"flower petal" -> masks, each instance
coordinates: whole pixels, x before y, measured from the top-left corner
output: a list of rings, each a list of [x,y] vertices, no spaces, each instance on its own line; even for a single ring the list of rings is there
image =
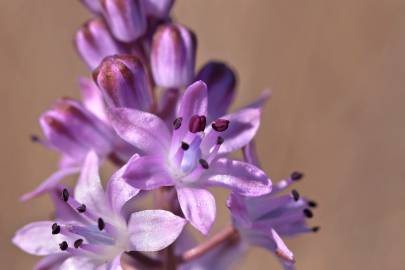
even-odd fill
[[[33,270],[45,270],[43,269],[50,270],[58,270],[60,266],[70,255],[66,253],[66,254],[49,255],[43,258],[34,266]]]
[[[130,163],[135,160],[139,158],[139,155],[135,154],[126,165],[121,168],[116,172],[113,175],[110,179],[107,186],[107,192],[108,200],[112,208],[115,212],[120,213],[121,209],[124,205],[127,202],[139,193],[140,190],[135,188],[127,183],[123,178],[123,175],[127,168]]]
[[[243,146],[243,151],[244,161],[253,165],[260,167],[260,164],[257,155],[256,149],[256,145],[254,140],[253,140],[249,143],[244,147]]]
[[[264,172],[255,166],[241,161],[226,159],[228,158],[221,158],[211,163],[209,172],[205,176],[208,185],[226,187],[244,196],[259,196],[270,193],[272,185],[270,179],[266,176]]]
[[[113,261],[109,263],[108,268],[108,270],[123,270],[122,266],[121,265],[121,254],[117,256],[113,259]]]
[[[113,126],[119,136],[140,150],[145,154],[160,154],[169,148],[171,135],[164,122],[158,117],[150,113],[140,111],[132,109],[122,108],[116,108],[110,110],[110,118]]]
[[[260,123],[260,109],[256,108],[246,108],[238,111],[234,113],[221,117],[221,119],[225,119],[230,121],[228,129],[222,132],[218,132],[214,130],[211,126],[207,128],[206,132],[207,134],[201,146],[204,155],[207,155],[211,148],[214,143],[213,142],[219,135],[224,139],[224,143],[221,146],[219,150],[219,154],[226,154],[238,150],[249,143],[255,135],[259,127]]]
[[[190,222],[195,228],[205,235],[209,232],[215,220],[216,212],[216,208],[215,199],[212,194],[208,191],[204,189],[184,187],[177,187],[177,194],[180,206],[184,215]]]
[[[271,236],[275,244],[275,254],[282,259],[286,261],[293,262],[294,262],[294,256],[293,254],[288,248],[284,242],[274,229],[272,229],[271,232]]]
[[[20,198],[21,201],[25,202],[31,199],[51,190],[57,186],[57,185],[63,178],[76,173],[80,171],[80,168],[76,167],[70,167],[68,168],[63,168],[57,171],[50,176],[44,181],[34,190],[23,195]]]
[[[95,115],[100,119],[107,123],[107,118],[105,104],[101,92],[93,81],[87,78],[82,77],[79,81],[81,95],[84,107]]]
[[[96,261],[93,260],[88,257],[80,256],[73,256],[64,261],[64,263],[60,266],[59,270],[78,270],[76,269],[85,270],[93,270],[97,269],[97,265]]]
[[[14,244],[26,252],[30,254],[35,255],[42,256],[56,253],[61,252],[59,246],[56,241],[56,238],[52,235],[51,230],[53,222],[49,221],[40,221],[31,223],[18,230],[12,240]]]
[[[131,161],[127,163],[127,168],[124,173],[123,177],[128,183],[136,188],[144,190],[149,190],[157,188],[163,186],[170,186],[174,184],[171,178],[164,165],[164,161],[161,157],[153,156],[144,156]]]
[[[147,210],[145,211],[137,212],[131,215],[128,226],[130,234],[130,240],[133,246],[134,250],[150,252],[164,249],[175,241],[182,231],[187,221],[175,215],[168,211],[160,210]]]
[[[85,204],[88,208],[97,213],[105,215],[106,211],[108,214],[110,210],[105,193],[102,186],[98,170],[99,170],[99,163],[97,155],[93,150],[87,156],[84,162],[79,179],[77,183],[74,191],[75,199],[79,202]]]

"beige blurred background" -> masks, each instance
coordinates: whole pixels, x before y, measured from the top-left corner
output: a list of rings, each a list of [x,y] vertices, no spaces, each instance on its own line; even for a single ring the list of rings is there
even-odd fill
[[[348,0],[336,1],[314,0],[178,0],[174,10],[175,17],[196,31],[199,38],[198,65],[212,58],[226,60],[236,68],[240,76],[239,94],[235,108],[258,95],[262,89],[270,87],[274,94],[265,111],[258,140],[261,160],[273,180],[277,180],[296,169],[304,171],[307,177],[297,187],[302,193],[317,199],[320,205],[311,224],[323,226],[321,232],[289,240],[288,244],[295,253],[298,269],[314,270],[337,269],[404,269],[405,259],[405,217],[405,122],[405,0]],[[78,26],[91,15],[76,1],[66,0],[7,1],[1,0],[0,5],[1,151],[2,179],[0,189],[0,269],[30,269],[37,259],[20,251],[9,242],[16,229],[28,222],[48,218],[51,206],[47,198],[38,199],[24,205],[17,201],[19,195],[31,189],[54,170],[57,156],[28,141],[29,134],[38,133],[37,116],[59,96],[78,96],[77,77],[88,72],[73,50],[71,39]],[[272,255],[258,249],[253,249],[238,269],[280,269]],[[226,223],[227,214],[223,205],[227,196],[221,191],[218,200],[221,210],[215,229]]]

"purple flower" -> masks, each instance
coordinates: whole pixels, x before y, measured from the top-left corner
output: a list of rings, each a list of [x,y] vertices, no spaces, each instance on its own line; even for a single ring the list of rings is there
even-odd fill
[[[151,16],[157,18],[163,19],[167,17],[168,17],[170,10],[174,4],[174,0],[145,0],[147,1],[143,1],[144,6],[146,15]]]
[[[106,192],[102,188],[98,172],[98,158],[94,152],[90,152],[86,159],[77,185],[73,197],[67,189],[63,189],[60,197],[55,199],[57,220],[53,221],[41,221],[28,224],[17,232],[13,239],[13,243],[28,253],[40,256],[47,256],[36,266],[59,267],[58,269],[108,269],[115,270],[122,269],[120,265],[120,257],[123,252],[130,251],[158,251],[168,246],[177,239],[186,223],[185,220],[167,211],[161,210],[148,210],[133,213],[129,215],[125,211],[124,205],[140,191],[125,183],[122,178],[125,167],[117,171],[109,181]],[[132,160],[138,159],[135,155]]]
[[[84,159],[91,150],[95,150],[100,157],[126,161],[130,156],[134,154],[134,148],[123,141],[118,137],[110,126],[88,110],[79,102],[74,99],[63,98],[56,101],[51,109],[42,114],[40,118],[40,124],[46,139],[45,141],[39,141],[48,148],[58,151],[62,156],[58,171],[53,174],[34,190],[22,196],[21,200],[26,201],[52,189],[62,179],[68,175],[79,172]],[[82,86],[86,88],[86,102],[88,107],[95,111],[101,113],[103,109],[97,96],[95,96],[94,89],[88,81],[82,80]]]
[[[224,155],[239,149],[248,143],[256,133],[260,122],[260,107],[247,107],[216,120],[206,127],[207,104],[207,88],[205,83],[198,81],[187,88],[179,104],[177,117],[173,122],[172,130],[169,130],[163,120],[152,114],[145,112],[123,108],[118,108],[112,111],[111,116],[112,125],[120,136],[140,150],[143,156],[138,159],[130,161],[123,177],[130,184],[138,189],[147,190],[155,189],[164,186],[175,186],[180,206],[184,215],[191,223],[195,227],[206,235],[214,222],[216,210],[214,198],[206,188],[210,186],[221,186],[229,188],[237,193],[247,196],[258,196],[269,193],[271,189],[271,182],[265,174],[255,166],[245,162],[225,158]]]
[[[294,171],[288,179],[279,182],[273,185],[273,189],[271,193],[260,197],[251,198],[232,193],[228,201],[228,206],[231,211],[234,225],[238,230],[243,241],[251,245],[259,246],[267,249],[274,253],[279,259],[285,269],[293,269],[294,259],[293,253],[286,246],[280,236],[292,236],[304,233],[318,231],[318,227],[309,228],[305,219],[311,218],[313,214],[310,208],[317,205],[313,202],[301,197],[296,190],[292,190],[290,194],[282,195],[277,195],[282,191],[286,190],[290,185],[302,178],[302,174]],[[244,149],[245,159],[253,164],[257,164],[254,146],[251,144]]]
[[[185,86],[191,82],[194,76],[195,60],[197,41],[194,33],[180,24],[168,23],[159,27],[153,37],[151,52],[151,66],[154,79],[157,85],[164,88],[179,88]]]

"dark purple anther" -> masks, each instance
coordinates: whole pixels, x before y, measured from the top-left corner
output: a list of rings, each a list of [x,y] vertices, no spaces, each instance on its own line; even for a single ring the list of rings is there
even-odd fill
[[[317,232],[321,229],[320,228],[319,226],[316,226],[312,228],[312,231],[316,233]]]
[[[313,208],[317,207],[317,203],[314,201],[308,201],[307,203],[309,207]]]
[[[85,204],[81,204],[78,208],[77,206],[77,211],[80,213],[84,213],[86,210],[86,205]]]
[[[294,201],[298,201],[300,197],[300,196],[297,190],[296,191],[295,189],[291,191],[291,194],[294,200]]]
[[[105,227],[105,223],[103,219],[102,218],[98,218],[98,228],[101,232]]]
[[[82,245],[83,241],[83,239],[77,239],[74,243],[74,247],[77,249],[78,248]]]
[[[290,176],[293,181],[297,181],[301,179],[302,179],[303,175],[302,173],[298,172],[297,173],[296,171],[292,173],[291,176]]]
[[[227,130],[228,127],[230,122],[228,121],[230,120],[222,119],[217,119],[212,123],[212,127],[215,131],[219,132],[223,132],[223,131]]]
[[[185,151],[189,149],[189,144],[188,144],[184,142],[181,143],[181,148]]]
[[[203,159],[200,159],[199,162],[201,166],[205,169],[208,169],[209,167],[209,165],[207,161]]]
[[[303,210],[304,215],[308,218],[312,218],[313,217],[313,213],[309,208],[308,210],[307,208]]]
[[[52,234],[55,235],[60,233],[60,229],[61,229],[59,225],[56,223],[55,222],[52,226]]]
[[[63,251],[67,250],[68,246],[68,243],[65,241],[64,241],[60,243],[59,246],[62,251]]]
[[[63,201],[67,202],[69,198],[69,193],[67,189],[65,187],[62,192],[62,197]]]
[[[217,144],[220,145],[224,142],[224,138],[220,136],[218,136],[217,139]]]
[[[180,118],[176,118],[173,123],[173,126],[175,130],[179,129],[181,126],[182,121],[182,117],[178,117]]]
[[[193,133],[195,133],[199,132],[204,131],[206,124],[206,118],[205,116],[193,115],[190,120],[189,125],[189,131]]]

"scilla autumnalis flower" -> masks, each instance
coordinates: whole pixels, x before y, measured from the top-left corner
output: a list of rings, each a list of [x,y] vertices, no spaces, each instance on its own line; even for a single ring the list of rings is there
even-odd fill
[[[152,114],[140,111],[121,108],[112,110],[111,117],[112,125],[120,136],[125,140],[141,150],[145,155],[129,162],[123,176],[128,183],[136,188],[144,190],[150,190],[165,186],[175,186],[179,203],[183,214],[190,223],[204,234],[208,233],[214,221],[216,213],[215,199],[206,188],[210,186],[222,186],[247,196],[258,196],[269,193],[271,189],[271,181],[263,172],[255,166],[245,162],[228,159],[223,156],[244,146],[253,138],[259,126],[260,108],[245,108],[213,121],[210,126],[206,128],[207,102],[207,90],[205,82],[197,81],[187,88],[179,104],[177,117],[173,122],[172,130],[168,129],[163,120]]]
[[[94,152],[90,152],[87,156],[79,179],[72,196],[67,189],[63,189],[58,200],[56,200],[57,219],[53,221],[42,221],[30,223],[18,231],[13,239],[13,243],[23,250],[33,255],[46,256],[37,267],[56,267],[61,270],[72,269],[90,270],[97,269],[103,269],[116,270],[121,269],[120,258],[123,253],[129,251],[143,251],[148,252],[161,250],[176,240],[186,223],[184,219],[164,210],[147,210],[133,213],[128,216],[124,209],[125,203],[135,196],[140,191],[124,183],[121,177],[125,167],[115,173],[109,182],[106,191],[103,190],[98,173],[98,158]],[[132,160],[138,159],[135,155]]]

